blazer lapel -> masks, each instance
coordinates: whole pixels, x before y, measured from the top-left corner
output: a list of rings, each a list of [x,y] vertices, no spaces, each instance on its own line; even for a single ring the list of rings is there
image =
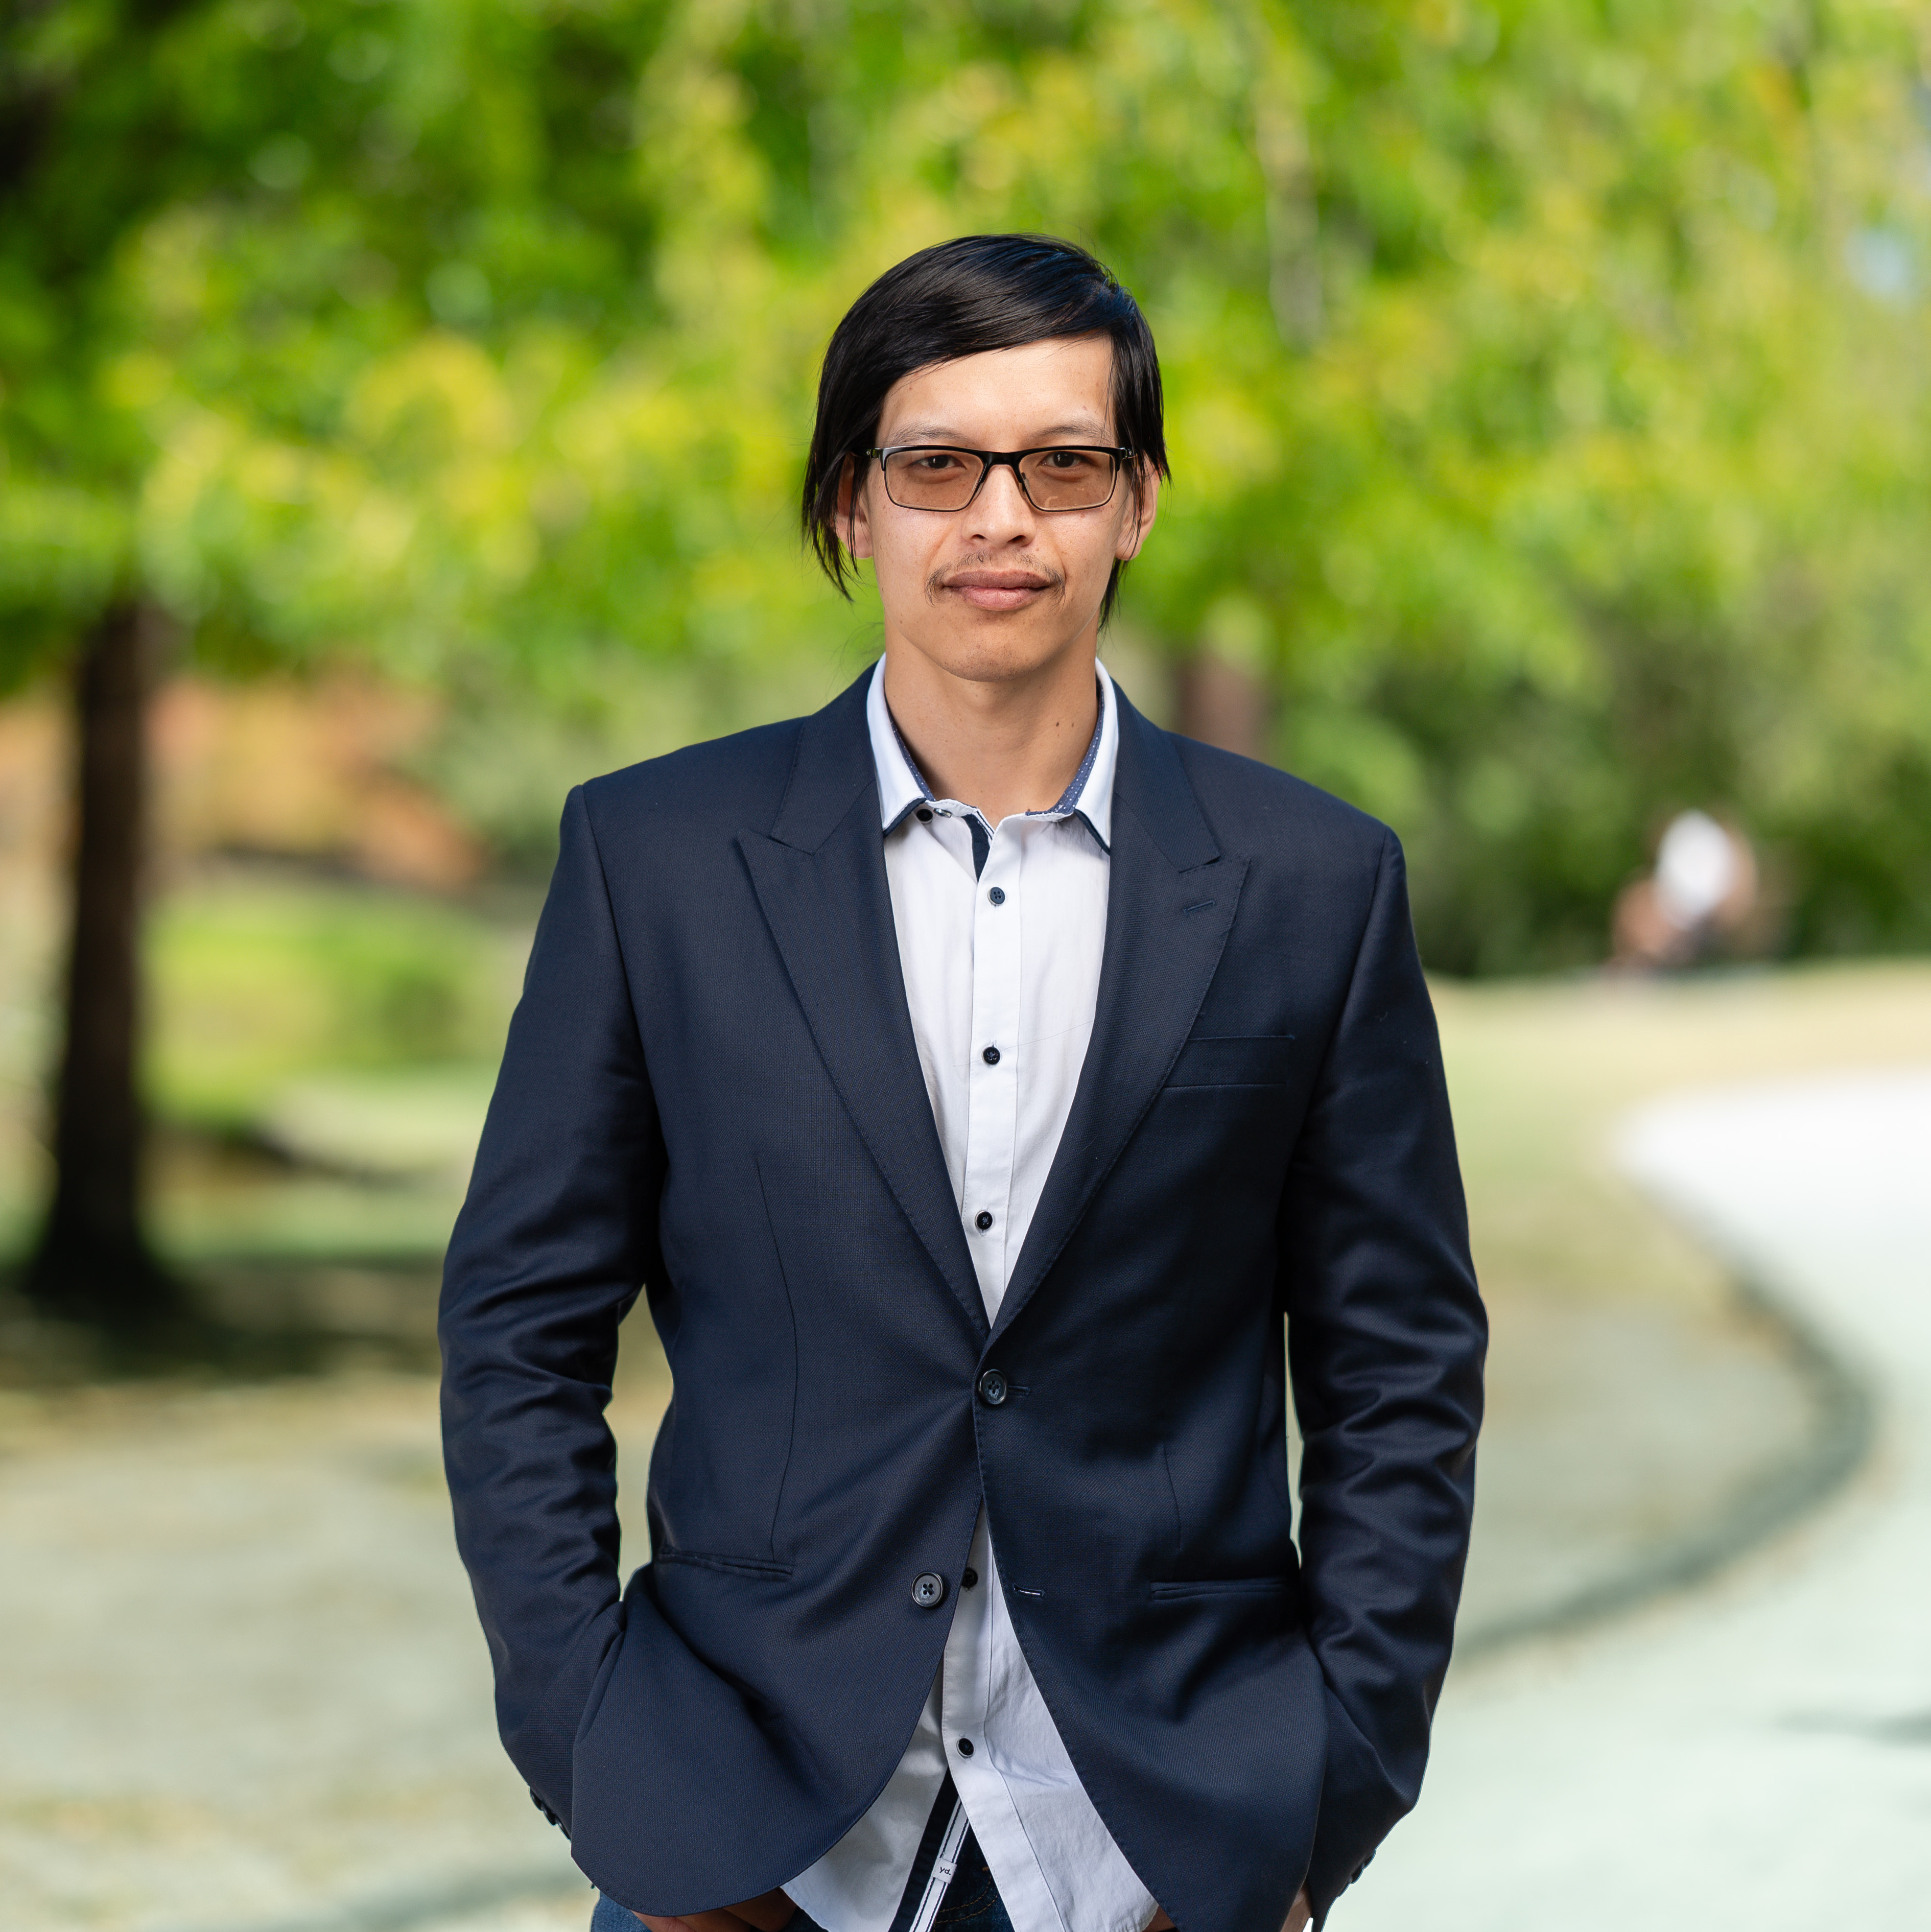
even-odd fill
[[[790,784],[769,835],[742,832],[737,842],[769,926],[826,1066],[868,1150],[933,1262],[982,1337],[988,1323],[919,1064],[904,990],[884,860],[875,773],[865,714],[868,671],[829,706],[804,722]]]
[[[1044,1280],[1164,1082],[1198,1014],[1231,926],[1248,861],[1220,854],[1171,740],[1119,695],[1120,753],[1116,771],[1107,926],[1093,1029],[1069,1116],[990,1339],[997,1342]]]

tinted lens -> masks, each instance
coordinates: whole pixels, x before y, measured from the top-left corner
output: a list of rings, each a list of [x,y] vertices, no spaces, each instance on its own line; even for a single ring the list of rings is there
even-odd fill
[[[955,509],[964,506],[973,496],[984,467],[978,458],[967,452],[941,448],[919,448],[894,452],[884,460],[888,496],[902,507],[928,509]]]
[[[1117,459],[1109,452],[1102,449],[1063,448],[1032,452],[1023,459],[1021,466],[1028,494],[1034,504],[1042,511],[1062,511],[1096,507],[1108,502],[1114,486]]]

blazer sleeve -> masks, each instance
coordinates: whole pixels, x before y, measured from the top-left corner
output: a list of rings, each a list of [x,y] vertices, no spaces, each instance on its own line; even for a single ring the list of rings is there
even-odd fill
[[[1433,1709],[1447,1666],[1470,1529],[1487,1325],[1475,1282],[1436,1024],[1413,938],[1399,844],[1385,832],[1372,896],[1347,992],[1291,1166],[1280,1214],[1281,1296],[1289,1318],[1290,1370],[1303,1439],[1300,1544],[1309,1631],[1327,1686],[1330,1742],[1308,1884],[1318,1922],[1419,1795]]]
[[[460,1552],[468,1570],[494,1666],[498,1721],[504,1744],[542,1809],[568,1829],[573,1742],[593,1683],[622,1626],[615,1446],[605,1420],[621,1322],[643,1284],[658,1274],[655,1220],[666,1158],[604,874],[582,788],[571,793],[562,816],[559,853],[463,1206],[447,1254],[439,1314],[444,1455]]]

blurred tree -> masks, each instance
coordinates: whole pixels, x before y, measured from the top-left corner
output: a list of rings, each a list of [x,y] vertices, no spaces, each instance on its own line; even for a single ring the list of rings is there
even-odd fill
[[[157,639],[234,673],[353,655],[439,686],[533,740],[532,716],[595,706],[642,662],[682,668],[731,713],[793,704],[862,653],[868,628],[804,571],[790,526],[817,354],[856,290],[911,249],[969,229],[1033,226],[1085,239],[1117,267],[1152,315],[1166,365],[1177,486],[1126,592],[1123,625],[1171,656],[1187,719],[1272,754],[1392,820],[1415,852],[1417,921],[1431,961],[1452,970],[1511,970],[1600,956],[1611,899],[1672,808],[1720,806],[1788,855],[1800,944],[1844,947],[1931,939],[1931,590],[1924,562],[1926,145],[1917,43],[1885,0],[12,0],[0,41],[0,650],[12,676],[63,660],[81,675],[83,808],[56,1204],[31,1278],[45,1305],[106,1314],[153,1304],[132,1168],[136,760],[109,747]]]
[[[608,374],[595,403],[580,392],[648,305],[652,206],[634,184],[632,89],[656,37],[661,9],[521,14],[488,4],[296,4],[296,0],[17,0],[0,19],[0,668],[8,682],[64,660],[76,693],[77,818],[64,1043],[55,1089],[55,1193],[25,1282],[47,1311],[121,1326],[167,1318],[181,1298],[144,1239],[139,1204],[139,891],[143,836],[141,712],[166,636],[205,661],[242,672],[359,652],[403,673],[451,673],[463,649],[505,640],[540,682],[564,630],[579,678],[607,610],[642,602],[661,624],[668,532],[605,556],[592,532],[575,549],[611,406],[649,412],[659,386],[644,370]],[[574,410],[586,461],[529,440],[532,421]],[[547,532],[556,537],[567,591],[529,588]],[[634,509],[640,522],[671,506],[669,490]]]

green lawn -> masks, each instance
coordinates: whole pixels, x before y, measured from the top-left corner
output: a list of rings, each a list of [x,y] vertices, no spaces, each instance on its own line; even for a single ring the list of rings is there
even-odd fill
[[[1657,1214],[1615,1172],[1607,1149],[1615,1121],[1630,1106],[1673,1088],[1931,1058],[1931,962],[1798,968],[1650,982],[1600,979],[1435,986],[1481,1277],[1493,1318],[1489,1417],[1464,1629],[1473,1638],[1521,1627],[1627,1576],[1664,1566],[1803,1454],[1818,1425],[1815,1397],[1778,1336],[1740,1303],[1718,1264]],[[370,1359],[417,1372],[430,1367],[437,1259],[457,1204],[529,937],[528,923],[348,884],[229,874],[175,894],[154,923],[153,1092],[163,1126],[154,1169],[154,1222],[162,1243],[238,1327],[321,1339],[308,1366]],[[43,1169],[31,1130],[35,1091],[29,1052],[49,1032],[19,971],[0,990],[0,1199],[11,1245],[25,1239]],[[627,1331],[613,1415],[628,1474],[639,1468],[670,1391],[661,1348],[642,1314]],[[32,1382],[49,1372],[23,1356],[4,1379]]]
[[[431,1256],[440,1250],[459,1198],[529,939],[526,920],[488,917],[460,904],[357,883],[248,868],[212,868],[166,894],[150,920],[148,1098],[159,1129],[152,1168],[154,1221],[163,1247],[189,1262],[223,1253]],[[39,1136],[43,1066],[54,1034],[44,995],[52,949],[40,934],[0,956],[0,1243],[16,1250],[26,1240],[46,1170]]]
[[[528,922],[493,919],[457,905],[352,883],[217,872],[169,895],[151,924],[152,1096],[168,1136],[157,1164],[157,1221],[178,1253],[433,1255],[453,1214],[529,940]],[[1609,1125],[1624,1108],[1676,1086],[1931,1057],[1931,962],[1798,967],[1674,980],[1437,983],[1437,994],[1481,1275],[1491,1298],[1576,1303],[1639,1300],[1710,1310],[1726,1287],[1714,1264],[1654,1214],[1614,1172],[1604,1150]],[[44,1052],[49,1030],[31,986],[0,986],[0,1048],[12,1042],[0,1130],[0,1215],[13,1243],[23,1238],[42,1173],[31,1121],[39,1102],[31,1054]]]
[[[1612,1169],[1606,1148],[1612,1124],[1624,1110],[1673,1088],[1931,1059],[1931,962],[1810,966],[1654,981],[1610,980],[1439,984],[1435,988],[1480,1270],[1491,1296],[1703,1300],[1723,1287],[1716,1265],[1654,1214]]]

